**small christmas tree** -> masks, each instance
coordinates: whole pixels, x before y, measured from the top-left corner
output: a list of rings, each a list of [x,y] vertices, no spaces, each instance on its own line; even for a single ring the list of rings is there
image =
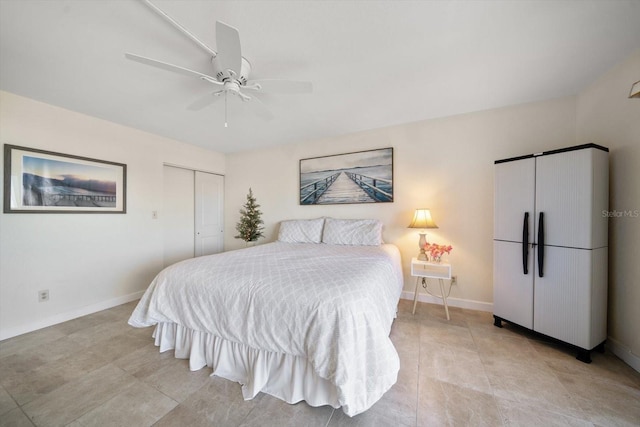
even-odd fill
[[[253,195],[251,187],[247,196],[247,201],[243,208],[239,211],[241,215],[240,221],[237,223],[236,228],[239,234],[235,238],[241,239],[247,242],[252,242],[256,241],[261,237],[263,237],[263,228],[262,226],[263,222],[261,218],[261,212],[258,208],[261,206],[256,203],[256,199]]]

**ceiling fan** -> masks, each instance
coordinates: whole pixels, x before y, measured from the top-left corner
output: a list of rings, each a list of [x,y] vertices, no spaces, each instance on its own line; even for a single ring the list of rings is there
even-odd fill
[[[313,90],[311,82],[271,79],[248,80],[252,65],[241,53],[240,39],[238,30],[219,21],[216,22],[216,32],[217,52],[212,49],[168,15],[148,0],[141,0],[147,5],[180,32],[194,42],[210,56],[213,68],[212,75],[199,72],[172,64],[130,53],[124,53],[127,59],[175,73],[198,78],[213,85],[215,90],[194,101],[187,108],[191,110],[201,110],[224,96],[225,102],[225,127],[227,127],[227,111],[226,104],[228,95],[235,96],[244,102],[260,117],[269,120],[273,118],[272,114],[256,95],[262,93],[281,93],[292,94],[309,93]]]

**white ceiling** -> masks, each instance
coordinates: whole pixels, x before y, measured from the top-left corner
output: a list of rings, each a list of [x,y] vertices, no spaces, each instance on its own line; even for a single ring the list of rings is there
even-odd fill
[[[253,64],[252,78],[278,78],[312,81],[315,91],[309,95],[270,95],[262,98],[277,118],[271,121],[260,120],[235,97],[229,100],[229,128],[224,128],[224,102],[220,102],[195,113],[185,107],[212,88],[208,83],[125,60],[124,52],[131,52],[211,74],[208,55],[138,0],[0,0],[0,89],[149,132],[224,152],[230,152],[318,139],[409,122],[576,94],[601,74],[640,47],[640,0],[530,1],[200,1],[154,0],[155,4],[215,50],[215,20],[222,21],[239,29],[244,56]]]

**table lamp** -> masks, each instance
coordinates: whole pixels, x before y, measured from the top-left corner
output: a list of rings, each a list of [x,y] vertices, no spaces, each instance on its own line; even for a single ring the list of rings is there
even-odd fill
[[[433,220],[429,209],[415,209],[414,217],[408,228],[429,229],[438,228],[438,227]],[[422,260],[426,261],[427,258],[424,247],[426,243],[426,232],[419,232],[420,237],[419,240],[419,244],[420,252],[418,256],[418,260]]]

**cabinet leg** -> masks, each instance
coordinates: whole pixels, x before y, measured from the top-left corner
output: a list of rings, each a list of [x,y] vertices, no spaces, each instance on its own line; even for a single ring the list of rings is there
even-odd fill
[[[592,361],[590,355],[591,352],[589,350],[579,349],[576,358],[578,360],[585,363],[591,363]]]
[[[503,327],[502,324],[502,319],[497,316],[494,315],[494,326],[501,328]]]
[[[604,353],[605,351],[605,342],[603,342],[594,348],[594,349],[600,353]]]

